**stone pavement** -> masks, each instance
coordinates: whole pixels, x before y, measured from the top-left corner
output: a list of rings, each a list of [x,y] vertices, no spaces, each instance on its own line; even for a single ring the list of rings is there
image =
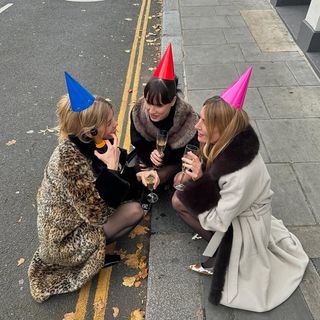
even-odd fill
[[[281,219],[298,236],[311,260],[301,285],[287,301],[272,311],[261,314],[211,305],[207,300],[210,281],[210,277],[202,277],[187,270],[187,265],[199,261],[205,245],[203,241],[191,241],[192,232],[179,220],[171,206],[167,192],[161,195],[161,200],[154,208],[152,214],[152,232],[150,245],[148,295],[146,313],[146,320],[182,320],[205,319],[209,320],[236,319],[286,319],[291,320],[320,319],[320,198],[318,194],[320,187],[320,83],[303,54],[296,45],[279,17],[268,1],[264,0],[163,0],[162,53],[170,40],[173,45],[175,68],[187,100],[199,111],[205,98],[220,92],[235,80],[249,65],[253,65],[253,72],[245,104],[261,142],[261,152],[272,178],[272,188],[275,192],[273,200],[273,215]]]

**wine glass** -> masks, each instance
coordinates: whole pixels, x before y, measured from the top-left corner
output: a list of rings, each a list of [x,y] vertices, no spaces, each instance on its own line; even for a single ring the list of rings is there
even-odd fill
[[[167,143],[168,137],[168,132],[165,130],[160,130],[157,132],[156,143],[156,148],[157,150],[161,155],[164,151]]]
[[[197,146],[189,144],[187,144],[185,148],[183,157],[189,158],[188,157],[188,152],[190,151],[194,154],[196,155],[197,154],[199,149]],[[184,164],[183,162],[182,165],[182,173],[180,181],[180,183],[174,186],[175,189],[179,191],[183,191],[185,186],[182,181],[185,175],[185,173],[187,169]]]
[[[146,177],[147,183],[147,187],[150,192],[147,196],[147,201],[152,204],[157,202],[159,198],[157,194],[152,191],[154,191],[154,187],[155,177],[152,175],[150,175]]]

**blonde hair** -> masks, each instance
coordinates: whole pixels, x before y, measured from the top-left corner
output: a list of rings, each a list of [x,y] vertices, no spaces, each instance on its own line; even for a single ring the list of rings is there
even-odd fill
[[[113,112],[113,108],[111,104],[103,98],[99,96],[94,97],[96,98],[94,102],[91,106],[86,109],[79,112],[72,112],[69,96],[66,94],[61,97],[57,105],[57,112],[59,131],[59,139],[65,139],[70,135],[74,135],[78,137],[82,141],[86,142],[90,139],[84,134],[94,128],[98,128],[104,124]]]
[[[201,152],[206,162],[206,167],[208,168],[218,156],[232,140],[235,136],[249,126],[249,118],[246,112],[241,109],[236,109],[231,106],[220,97],[219,96],[215,96],[206,100],[203,105],[204,109],[204,123],[206,127],[208,135],[208,142],[202,145],[201,146]],[[219,139],[213,145],[210,141],[212,140],[215,128],[217,129],[220,135]]]

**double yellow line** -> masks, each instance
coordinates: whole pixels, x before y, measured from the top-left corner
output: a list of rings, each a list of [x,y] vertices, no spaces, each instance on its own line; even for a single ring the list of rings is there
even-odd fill
[[[118,122],[119,142],[124,133],[123,144],[124,149],[129,149],[130,145],[130,114],[132,105],[136,102],[138,93],[139,82],[146,35],[147,28],[151,4],[151,0],[142,0],[141,6],[137,22],[134,39],[131,51],[130,57],[122,99],[118,117]],[[95,308],[93,320],[104,320],[108,296],[112,267],[108,268],[105,268],[100,271],[94,301],[95,305],[99,304],[99,308]],[[76,306],[74,316],[75,320],[84,320],[90,293],[91,285],[91,281],[81,288]],[[129,91],[132,84],[132,90],[129,104]],[[113,252],[114,246],[108,248],[108,251]],[[136,65],[134,77],[133,79],[134,66]],[[138,43],[139,45],[139,49],[137,54]],[[124,126],[126,121],[126,128]]]

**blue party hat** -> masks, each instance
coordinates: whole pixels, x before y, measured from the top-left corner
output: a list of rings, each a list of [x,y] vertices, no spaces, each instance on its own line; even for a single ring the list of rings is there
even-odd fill
[[[92,105],[95,100],[95,97],[86,89],[81,85],[66,72],[64,72],[66,83],[67,88],[70,100],[71,106],[72,111],[77,112],[79,112],[87,108]]]

